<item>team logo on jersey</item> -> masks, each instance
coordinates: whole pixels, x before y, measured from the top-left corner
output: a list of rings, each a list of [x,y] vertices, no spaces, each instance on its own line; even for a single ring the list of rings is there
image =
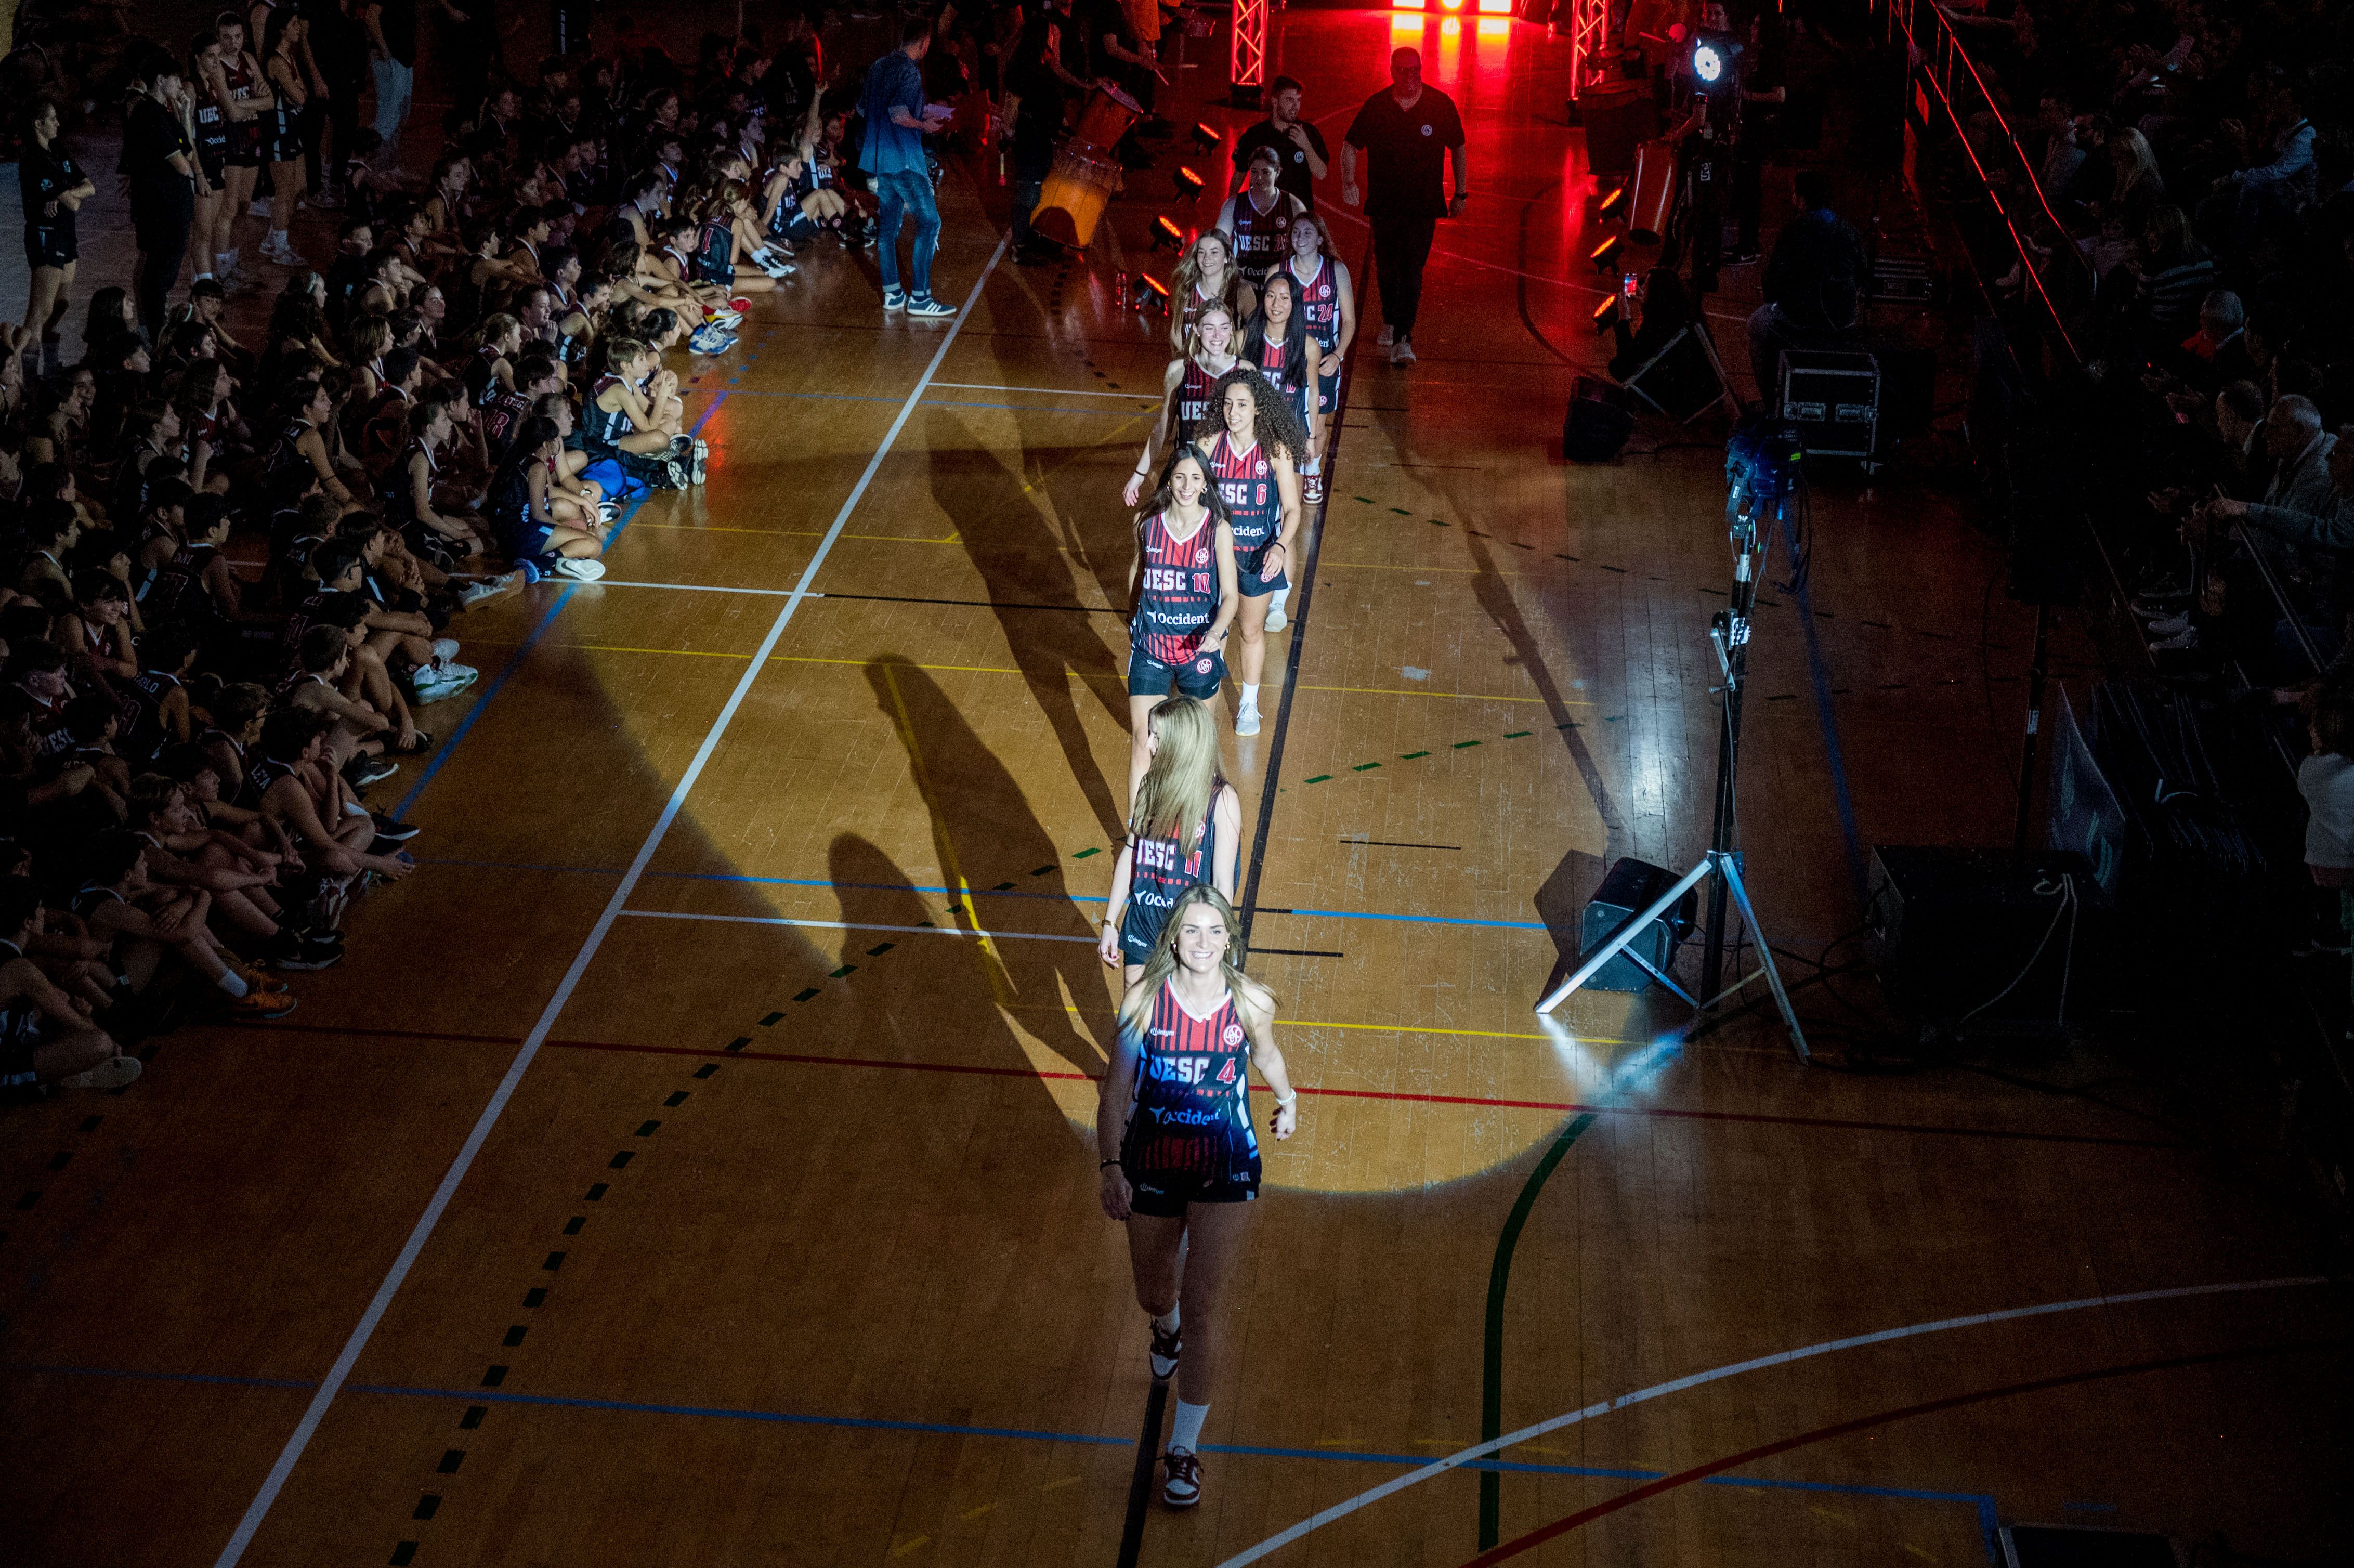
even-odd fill
[[[1420,133],[1426,137],[1434,134],[1434,127],[1428,123],[1424,123],[1420,128]]]
[[[1269,472],[1269,466],[1263,457],[1255,461],[1254,473],[1256,477],[1264,478]]]
[[[1196,567],[1207,566],[1211,560],[1211,552],[1205,547],[1201,547],[1196,550],[1194,563]]]
[[[1238,1023],[1229,1022],[1224,1029],[1224,1040],[1225,1044],[1230,1047],[1237,1046],[1243,1042],[1245,1031]]]
[[[1211,672],[1213,665],[1212,659],[1206,655],[1197,661],[1195,666],[1196,672],[1206,674]]]

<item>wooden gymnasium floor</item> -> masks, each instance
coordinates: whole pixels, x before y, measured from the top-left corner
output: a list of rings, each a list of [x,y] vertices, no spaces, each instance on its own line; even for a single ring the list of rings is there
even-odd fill
[[[134,1092],[7,1113],[5,1555],[25,1564],[1111,1563],[1148,1379],[1121,1234],[1097,1212],[1088,1124],[1112,989],[1086,943],[1109,873],[1126,740],[1117,670],[1129,535],[1116,494],[1161,362],[1161,330],[1112,307],[1113,258],[1135,260],[1166,172],[1140,177],[1087,266],[1055,274],[1000,265],[971,181],[949,180],[939,291],[973,304],[952,332],[880,317],[869,273],[823,254],[692,388],[715,461],[708,488],[637,512],[599,588],[537,588],[465,620],[483,685],[432,719],[450,744],[383,792],[426,829],[420,874],[365,901],[344,968],[309,980],[291,1026],[172,1035]],[[1704,620],[1727,576],[1718,455],[1699,448],[1570,471],[1550,454],[1594,294],[1577,288],[1579,143],[1558,122],[1563,58],[1532,27],[1295,14],[1285,55],[1334,141],[1394,40],[1418,40],[1470,122],[1476,216],[1445,227],[1411,375],[1361,354],[1306,613],[1276,641],[1267,732],[1228,747],[1250,824],[1256,970],[1278,992],[1304,1131],[1272,1154],[1231,1380],[1213,1406],[1205,1506],[1149,1519],[1144,1563],[1226,1563],[1384,1482],[1414,1483],[1271,1550],[1270,1563],[1458,1564],[1495,1540],[1536,1563],[1978,1563],[1998,1517],[2166,1529],[2298,1558],[2333,1541],[2344,1351],[2306,1242],[2277,1202],[2147,1121],[1956,1074],[1874,1079],[1801,1068],[1761,1025],[1672,1054],[1649,1045],[1668,1014],[1584,995],[1551,1039],[1529,1012],[1560,955],[1550,934],[1619,853],[1681,863],[1705,834],[1713,736]],[[1814,598],[1861,841],[2000,842],[2025,636],[2016,607],[1983,598],[1997,560],[1943,498],[1895,479],[1823,501]],[[1813,952],[1857,917],[1795,612],[1762,620],[1744,812],[1755,888],[1778,939]],[[1415,1471],[1497,1433],[1585,1411],[1479,1470]]]

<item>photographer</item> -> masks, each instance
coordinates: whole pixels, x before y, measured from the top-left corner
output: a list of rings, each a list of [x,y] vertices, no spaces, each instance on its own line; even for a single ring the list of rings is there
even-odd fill
[[[1860,236],[1829,207],[1826,179],[1819,171],[1805,170],[1794,176],[1794,200],[1797,212],[1779,234],[1763,281],[1764,302],[1747,321],[1752,366],[1761,398],[1772,402],[1782,353],[1787,348],[1827,347],[1847,340],[1859,324],[1862,285],[1869,265]]]

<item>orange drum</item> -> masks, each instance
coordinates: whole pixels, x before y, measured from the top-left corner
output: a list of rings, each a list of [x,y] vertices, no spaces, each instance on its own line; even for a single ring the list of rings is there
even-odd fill
[[[1125,92],[1105,84],[1099,84],[1091,91],[1070,139],[1073,143],[1104,149],[1111,148],[1143,113],[1140,105]]]
[[[1088,245],[1112,194],[1121,186],[1122,170],[1117,161],[1087,154],[1075,139],[1057,151],[1031,221],[1037,233],[1058,243],[1082,249]]]
[[[1630,236],[1640,241],[1656,244],[1664,237],[1673,210],[1677,178],[1677,150],[1673,143],[1661,138],[1642,142],[1637,148],[1630,194],[1628,223]]]

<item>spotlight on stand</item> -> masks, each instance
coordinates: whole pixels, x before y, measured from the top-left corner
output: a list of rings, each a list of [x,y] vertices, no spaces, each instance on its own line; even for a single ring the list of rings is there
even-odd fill
[[[1597,335],[1608,330],[1619,318],[1619,297],[1614,293],[1604,298],[1592,313],[1592,322],[1594,330]]]
[[[1186,242],[1184,231],[1167,215],[1163,213],[1155,219],[1151,249],[1157,251],[1164,246],[1182,251]]]
[[[1728,35],[1708,31],[1692,33],[1688,58],[1691,72],[1702,93],[1713,94],[1737,86],[1735,62],[1742,51],[1742,44]]]
[[[1619,256],[1625,248],[1625,235],[1614,234],[1605,239],[1590,252],[1589,259],[1597,272],[1608,272],[1613,270]]]
[[[1141,270],[1135,275],[1131,302],[1139,312],[1157,312],[1165,316],[1172,308],[1169,285]]]
[[[1628,188],[1621,184],[1602,196],[1596,203],[1596,213],[1598,219],[1611,221],[1624,217]]]
[[[1174,171],[1173,179],[1179,196],[1197,200],[1204,185],[1204,179],[1189,166],[1181,165]]]
[[[1193,129],[1192,135],[1193,145],[1198,152],[1205,154],[1214,150],[1224,140],[1222,133],[1205,122],[1197,122]]]

